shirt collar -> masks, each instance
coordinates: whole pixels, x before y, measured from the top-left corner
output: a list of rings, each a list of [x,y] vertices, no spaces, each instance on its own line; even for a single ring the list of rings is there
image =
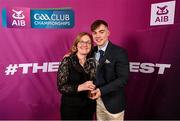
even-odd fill
[[[100,47],[99,45],[98,47],[98,51],[101,50],[103,50],[105,52],[106,49],[109,42],[109,39],[104,45]]]

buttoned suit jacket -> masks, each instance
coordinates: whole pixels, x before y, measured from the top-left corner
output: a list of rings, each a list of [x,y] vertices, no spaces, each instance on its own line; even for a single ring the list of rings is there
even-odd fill
[[[114,114],[123,111],[125,108],[125,86],[127,83],[129,70],[129,66],[128,57],[126,52],[124,49],[113,44],[109,41],[105,52],[103,57],[99,62],[98,66],[97,67],[95,85],[100,89],[101,93],[101,97],[104,104],[106,108],[109,112]],[[96,48],[95,46],[94,51],[97,52],[97,47]]]

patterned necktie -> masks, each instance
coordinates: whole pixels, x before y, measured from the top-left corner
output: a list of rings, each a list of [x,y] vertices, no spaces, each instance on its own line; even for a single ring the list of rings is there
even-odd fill
[[[103,50],[99,50],[100,55],[99,62],[101,60],[104,55],[104,51]]]

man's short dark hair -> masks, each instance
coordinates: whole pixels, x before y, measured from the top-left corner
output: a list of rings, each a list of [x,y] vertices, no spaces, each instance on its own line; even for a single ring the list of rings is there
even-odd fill
[[[108,25],[106,21],[102,20],[98,20],[94,21],[91,25],[91,31],[93,31],[99,27],[101,25],[106,25],[104,26],[108,27]]]

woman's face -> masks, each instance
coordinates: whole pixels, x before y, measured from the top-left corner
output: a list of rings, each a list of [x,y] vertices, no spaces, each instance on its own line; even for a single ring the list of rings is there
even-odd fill
[[[77,45],[77,52],[81,54],[86,55],[90,52],[91,48],[91,39],[88,35],[84,35],[84,37],[83,35]]]

